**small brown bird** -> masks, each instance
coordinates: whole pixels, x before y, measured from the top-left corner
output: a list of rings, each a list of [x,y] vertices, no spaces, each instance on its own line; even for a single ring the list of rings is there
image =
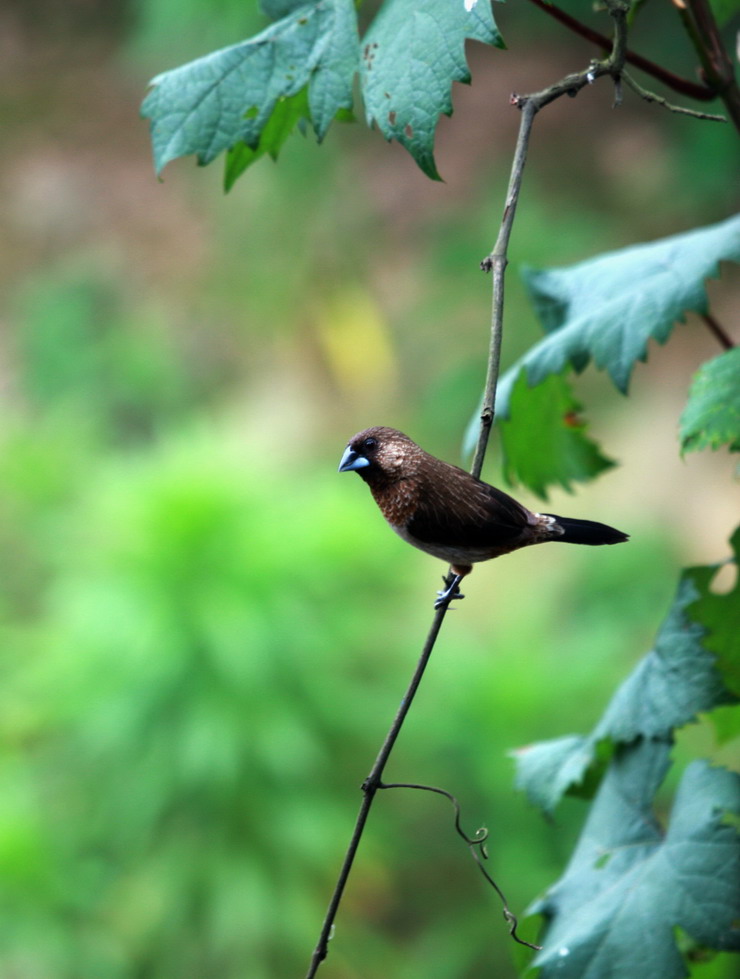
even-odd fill
[[[532,512],[507,494],[476,478],[462,469],[431,456],[400,431],[378,425],[355,435],[349,442],[340,461],[339,472],[356,471],[368,485],[383,515],[393,530],[408,543],[450,564],[454,576],[440,596],[436,608],[459,596],[459,581],[472,571],[472,564],[500,556],[529,545],[553,541],[591,545],[615,544],[626,541],[629,535],[601,523]]]

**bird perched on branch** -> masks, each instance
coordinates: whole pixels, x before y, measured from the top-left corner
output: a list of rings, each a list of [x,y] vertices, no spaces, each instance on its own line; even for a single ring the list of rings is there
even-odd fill
[[[339,465],[339,472],[356,471],[368,485],[384,517],[394,531],[408,543],[450,564],[453,577],[446,579],[447,586],[434,606],[438,608],[459,596],[459,582],[472,571],[473,563],[489,560],[530,545],[551,541],[589,545],[615,544],[628,540],[628,535],[602,523],[533,512],[502,491],[476,478],[462,469],[438,459],[423,450],[407,436],[393,428],[378,426],[359,432],[348,443]]]

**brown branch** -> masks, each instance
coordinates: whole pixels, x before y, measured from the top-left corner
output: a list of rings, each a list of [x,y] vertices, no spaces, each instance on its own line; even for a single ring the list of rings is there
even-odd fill
[[[735,348],[736,344],[730,336],[726,332],[713,315],[709,313],[701,314],[704,321],[710,331],[716,338],[721,345],[726,350],[730,350]]]
[[[564,95],[574,97],[584,87],[592,84],[600,77],[610,75],[617,88],[615,102],[619,104],[620,97],[618,85],[621,79],[627,52],[626,43],[626,17],[627,3],[623,0],[606,0],[606,4],[615,24],[615,35],[610,55],[604,60],[593,60],[588,68],[566,76],[559,81],[538,92],[524,95],[513,94],[510,101],[522,110],[529,106],[533,106],[535,112]]]
[[[426,641],[410,683],[392,724],[369,774],[362,785],[363,798],[349,845],[327,911],[316,947],[305,979],[313,979],[322,961],[326,958],[329,941],[336,916],[375,794],[381,785],[382,774],[419,685],[432,652],[451,599],[438,608]]]
[[[594,83],[599,76],[610,75],[615,85],[615,105],[621,102],[621,78],[626,56],[626,17],[627,5],[619,0],[607,0],[607,6],[615,27],[611,53],[606,60],[592,62],[589,68],[569,75],[540,92],[524,95],[512,94],[511,103],[519,108],[522,114],[501,226],[494,249],[481,263],[482,270],[493,272],[493,289],[491,335],[487,375],[480,415],[480,431],[471,471],[476,477],[480,475],[495,414],[495,401],[499,367],[503,320],[504,283],[508,245],[518,200],[534,117],[540,109],[564,95],[575,96],[583,87]]]
[[[713,13],[707,0],[674,0],[674,4],[694,45],[696,51],[701,61],[705,79],[723,101],[733,123],[740,133],[740,90],[736,79],[732,60],[724,45]]]
[[[492,271],[492,309],[488,364],[483,401],[480,414],[480,430],[472,465],[471,472],[476,478],[480,477],[490,434],[494,419],[496,391],[500,366],[500,356],[503,327],[503,308],[505,271],[508,263],[507,251],[519,196],[532,126],[538,107],[533,101],[523,107],[501,225],[493,251],[480,263],[483,271]]]
[[[702,85],[674,74],[660,65],[628,49],[625,55],[625,61],[655,78],[676,92],[699,101],[712,101],[719,95],[715,88]],[[611,50],[612,42],[607,36],[596,31],[557,7],[543,0],[529,0],[534,4],[575,33],[606,51]]]

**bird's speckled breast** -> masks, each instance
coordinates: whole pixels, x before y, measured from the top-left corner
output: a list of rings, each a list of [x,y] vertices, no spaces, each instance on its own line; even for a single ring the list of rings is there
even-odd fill
[[[374,498],[385,518],[393,528],[404,526],[412,517],[417,507],[419,490],[415,480],[408,478],[403,478],[386,487],[380,487],[370,486]]]

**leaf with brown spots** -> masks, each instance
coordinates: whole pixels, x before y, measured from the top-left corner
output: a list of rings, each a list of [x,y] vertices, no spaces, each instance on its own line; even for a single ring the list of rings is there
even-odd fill
[[[372,51],[372,57],[363,57],[361,67],[361,79],[368,124],[375,122],[387,140],[396,139],[408,150],[424,172],[433,179],[440,179],[433,154],[435,130],[440,114],[452,114],[451,87],[453,81],[469,83],[470,75],[465,56],[465,40],[471,39],[502,48],[504,44],[494,21],[490,2],[477,2],[469,12],[461,0],[385,0],[365,37],[365,51]]]

